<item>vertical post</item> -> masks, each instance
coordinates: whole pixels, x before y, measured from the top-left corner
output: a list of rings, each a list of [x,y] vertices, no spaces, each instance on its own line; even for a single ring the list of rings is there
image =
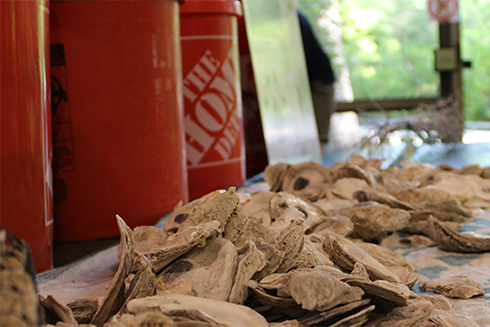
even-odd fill
[[[441,77],[441,96],[445,97],[452,94],[460,101],[462,97],[462,84],[461,71],[462,67],[460,58],[460,43],[459,22],[444,22],[439,24],[440,49],[448,47],[456,49],[457,53],[457,69],[453,71],[444,71],[440,73]]]

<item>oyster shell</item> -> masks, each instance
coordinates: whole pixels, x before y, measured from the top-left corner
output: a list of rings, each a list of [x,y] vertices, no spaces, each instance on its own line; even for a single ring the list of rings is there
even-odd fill
[[[206,200],[211,197],[224,192],[224,190],[216,190],[207,194],[206,194],[199,198],[195,199],[187,204],[183,205],[182,201],[180,201],[173,211],[171,215],[165,222],[164,226],[164,230],[167,231],[176,232],[179,228],[187,219],[193,212],[197,206],[201,204]]]
[[[365,180],[357,178],[351,177],[348,177],[337,180],[331,187],[331,192],[338,197],[344,199],[356,199],[355,194],[359,192],[365,192],[371,189],[369,185]]]
[[[235,247],[239,248],[245,245],[247,241],[253,241],[258,249],[265,255],[266,265],[262,270],[256,273],[253,277],[255,279],[259,279],[276,271],[279,267],[284,257],[284,252],[281,251],[277,242],[277,238],[280,234],[276,229],[264,227],[264,226],[252,220],[249,220],[246,225],[239,239],[234,243]]]
[[[354,229],[350,237],[359,237],[366,241],[379,240],[387,236],[388,233],[400,230],[408,224],[410,219],[410,215],[407,211],[399,209],[393,209],[388,206],[374,202],[365,202],[349,207],[335,210],[334,214],[347,216],[354,224]]]
[[[451,310],[451,305],[448,301],[446,297],[442,295],[424,294],[417,294],[418,299],[430,301],[433,305],[434,309],[447,310]]]
[[[320,237],[320,236],[315,234],[305,235],[305,240],[307,240],[309,244],[313,245],[316,249],[319,260],[323,261],[324,262],[323,266],[334,266],[334,264],[332,263],[328,254],[325,250],[325,245],[324,238]]]
[[[336,317],[341,317],[347,313],[352,311],[360,307],[364,307],[369,304],[370,300],[368,299],[364,299],[362,300],[356,301],[343,305],[338,306],[329,310],[324,311],[320,312],[310,312],[298,319],[300,326],[308,326],[317,325],[323,322]]]
[[[279,192],[270,198],[269,206],[270,216],[272,222],[271,226],[277,228],[281,229],[286,226],[287,226],[294,220],[305,221],[305,228],[307,229],[324,221],[325,218],[322,211],[318,207],[307,201],[286,192]]]
[[[375,320],[369,323],[366,327],[390,327],[394,326],[401,327],[408,327],[417,326],[428,318],[431,314],[433,310],[433,306],[431,302],[422,300],[413,301],[413,302],[406,306],[400,307],[395,308],[385,316]]]
[[[90,323],[90,322],[98,308],[98,300],[80,299],[67,304],[73,313],[73,315],[78,324],[86,324]]]
[[[389,207],[407,210],[414,210],[414,206],[407,202],[402,201],[387,193],[382,192],[375,190],[359,190],[354,194],[354,198],[361,202],[365,202],[369,201],[376,202],[382,204],[388,205]]]
[[[405,161],[401,163],[401,168],[402,168],[396,176],[396,177],[402,181],[418,181],[422,179],[429,174],[433,174],[435,169],[437,169],[434,165],[426,163],[417,163]]]
[[[430,217],[427,222],[427,231],[430,237],[437,245],[441,250],[453,252],[468,253],[490,252],[490,237],[479,236],[468,234],[459,234],[448,227],[446,223],[442,222],[434,217]]]
[[[310,311],[314,310],[319,311],[325,311],[338,305],[344,304],[361,300],[364,293],[360,288],[352,287],[336,278],[321,270],[306,269],[298,272],[292,276],[289,282],[289,290],[292,297],[304,309]]]
[[[129,314],[125,314],[118,318],[114,317],[110,322],[104,325],[104,327],[129,327],[127,326],[136,327],[152,326],[173,327],[190,326],[201,327],[227,327],[226,325],[220,324],[197,311],[192,311],[184,312],[178,310],[166,313],[157,312],[145,312],[137,315]]]
[[[462,167],[458,169],[454,169],[453,172],[454,173],[462,175],[473,175],[480,176],[480,177],[488,179],[489,177],[488,172],[478,164],[473,164],[475,165],[469,165]]]
[[[333,211],[334,210],[352,206],[358,203],[358,200],[354,199],[343,199],[338,197],[334,195],[330,192],[327,192],[326,197],[318,200],[314,202],[315,205],[325,212]]]
[[[159,312],[146,312],[136,316],[129,314],[125,314],[117,319],[113,319],[104,325],[106,327],[134,327],[151,326],[174,327],[178,327],[176,323],[169,317]]]
[[[354,269],[351,271],[351,275],[354,276],[355,276],[364,280],[370,281],[370,278],[368,273],[364,265],[358,262],[357,261],[354,265]]]
[[[327,168],[316,162],[306,162],[298,164],[289,167],[284,177],[281,190],[297,195],[301,196],[309,200],[315,200],[323,196],[325,192],[325,184],[328,184],[332,182],[331,172]]]
[[[363,169],[368,169],[373,168],[377,171],[381,171],[381,166],[384,160],[386,159],[371,158],[367,158],[367,159],[359,155],[355,154],[348,160],[352,163],[362,168]]]
[[[278,163],[273,165],[268,165],[264,170],[264,179],[270,186],[270,190],[273,192],[277,192],[282,190],[282,186],[284,178],[286,175],[290,165],[283,162]]]
[[[434,309],[430,316],[426,321],[422,322],[419,326],[422,327],[480,327],[480,325],[466,316],[460,315],[450,311],[437,309]]]
[[[438,211],[430,210],[409,210],[410,216],[410,222],[412,223],[417,222],[424,221],[428,220],[431,215],[437,218],[441,221],[448,221],[460,223],[469,222],[473,221],[475,219],[469,219],[463,216],[453,212]]]
[[[368,320],[368,316],[375,308],[374,304],[367,307],[361,308],[352,312],[345,316],[341,316],[340,318],[334,318],[333,321],[325,321],[326,324],[331,327],[359,327],[363,326]]]
[[[271,322],[269,325],[269,327],[301,327],[299,323],[296,319],[292,319],[294,320],[287,320],[279,322]]]
[[[45,298],[41,296],[40,299],[41,306],[43,307],[46,312],[47,317],[51,311],[56,317],[56,322],[52,323],[55,324],[59,321],[71,325],[78,325],[78,324],[74,316],[72,310],[68,306],[63,304],[50,295]]]
[[[270,294],[257,283],[252,281],[249,285],[253,291],[257,300],[264,305],[269,306],[273,308],[277,311],[285,314],[293,318],[298,318],[303,316],[307,312],[291,297],[281,297],[271,294]]]
[[[465,276],[454,276],[448,279],[438,280],[433,280],[431,279],[428,281],[420,284],[420,289],[424,291],[431,291],[442,294],[448,297],[455,298],[459,298],[466,299],[478,296],[484,295],[485,291],[473,280]]]
[[[431,239],[423,235],[410,235],[412,236],[405,237],[400,239],[400,243],[409,245],[414,246],[425,246],[429,247],[437,245],[431,240]]]
[[[239,260],[233,284],[228,301],[232,303],[243,304],[248,296],[248,283],[256,272],[262,270],[266,265],[265,255],[259,250],[258,250],[253,241],[248,241],[244,246],[238,249]]]
[[[348,160],[346,162],[335,166],[331,167],[331,170],[333,174],[333,183],[340,179],[347,178],[351,177],[361,179],[367,182],[368,185],[372,187],[376,185],[376,180],[373,174],[370,170],[365,170],[360,167],[352,162]]]
[[[180,228],[176,233],[169,236],[159,248],[153,247],[149,252],[145,254],[152,266],[154,272],[158,272],[180,256],[189,251],[194,247],[204,242],[208,238],[218,233],[221,223],[218,221],[213,220],[190,227],[184,229]]]
[[[131,268],[132,272],[136,272],[142,269],[142,258],[147,254],[153,249],[157,249],[163,246],[165,241],[172,233],[153,226],[137,226],[133,231],[133,236],[135,256],[134,257],[135,260]]]
[[[133,231],[134,249],[136,253],[141,254],[150,252],[152,248],[160,246],[166,239],[169,235],[169,233],[159,228],[152,226],[137,226]]]
[[[268,327],[269,325],[265,318],[255,311],[246,306],[234,304],[224,301],[220,301],[178,294],[167,294],[165,295],[160,295],[139,299],[135,299],[129,302],[127,307],[130,313],[137,315],[146,312],[152,311],[161,312],[165,314],[177,311],[186,312],[190,314],[197,311],[202,315],[212,319],[218,323],[226,326],[241,327],[247,327],[252,326],[261,327]]]
[[[435,203],[447,201],[451,201],[455,199],[455,197],[446,191],[429,186],[425,187],[407,187],[392,189],[389,193],[394,197],[401,201],[415,205],[422,206],[429,203]]]
[[[418,274],[414,273],[414,269],[412,267],[402,255],[398,253],[392,251],[387,248],[370,243],[364,243],[360,242],[356,244],[359,247],[400,278],[401,282],[411,289],[414,285],[418,278]]]
[[[354,229],[354,225],[352,221],[346,216],[339,215],[337,216],[327,216],[322,219],[322,222],[317,225],[313,226],[306,230],[306,234],[318,233],[324,230],[331,230],[340,235],[345,236],[349,236]]]
[[[223,237],[231,241],[231,242],[235,242],[240,236],[245,226],[248,221],[248,219],[244,213],[242,202],[238,202],[234,211],[230,215],[229,219],[224,229]]]
[[[409,299],[413,299],[416,298],[416,294],[410,290],[407,286],[399,283],[394,283],[383,280],[377,280],[373,282],[360,279],[349,279],[345,281],[350,285],[359,287],[365,292],[367,297],[369,298],[380,300],[385,303],[393,304],[391,305],[396,306],[405,306],[409,304]],[[388,305],[383,305],[384,308],[388,307]]]
[[[191,215],[195,207],[196,206],[204,201],[204,199],[200,198],[183,205],[181,201],[174,209],[171,215],[165,222],[164,226],[164,230],[170,232],[176,232],[184,221]]]
[[[134,254],[134,243],[132,238],[133,234],[132,230],[131,230],[120,216],[116,215],[117,222],[119,231],[121,235],[119,244],[120,262],[117,271],[113,278],[107,294],[102,301],[102,303],[94,315],[90,323],[98,326],[102,325],[113,315],[119,310],[124,300],[124,280],[129,276]]]
[[[278,297],[291,297],[289,289],[289,282],[293,275],[305,269],[297,268],[285,273],[274,273],[267,276],[261,279],[257,285],[264,290],[275,291]]]
[[[433,185],[430,187],[446,191],[462,202],[475,198],[479,198],[488,201],[490,201],[490,179],[486,179],[473,175],[460,175],[447,172],[441,172],[436,178]]]
[[[323,243],[318,236],[313,234],[306,237],[304,241],[304,244],[299,256],[298,261],[295,268],[312,268],[318,266],[332,266],[334,265],[327,255],[323,249]]]
[[[216,221],[220,222],[221,229],[224,230],[232,214],[240,202],[240,200],[235,187],[231,187],[227,190],[217,190],[207,194],[201,198],[195,200],[173,213],[166,222],[164,228],[166,230],[181,231],[189,227],[194,227],[200,224],[211,221]]]
[[[472,218],[472,213],[463,206],[460,201],[455,198],[450,200],[426,202],[421,204],[416,205],[419,210],[429,210],[441,212],[451,212],[460,216],[467,218]]]
[[[251,199],[243,205],[244,214],[250,219],[254,220],[266,227],[270,226],[271,222],[270,209],[269,204],[271,199],[276,193],[268,191],[259,191],[251,195]]]
[[[388,269],[378,261],[351,241],[341,236],[331,233],[326,241],[326,245],[327,251],[334,262],[342,268],[348,271],[352,271],[356,262],[363,264],[371,279],[372,280],[376,280],[380,279],[399,283],[401,282],[400,278]]]
[[[280,250],[284,253],[283,259],[276,272],[286,272],[295,266],[299,260],[300,254],[302,250],[304,243],[304,231],[305,229],[304,222],[295,220],[293,220],[288,227],[283,230],[276,240]]]
[[[380,171],[377,177],[379,181],[379,185],[383,187],[383,188],[391,193],[392,190],[396,190],[401,188],[405,188],[409,187],[410,183],[402,181],[395,176],[397,173],[392,171],[395,168],[399,168],[397,167],[390,167],[391,169]]]
[[[292,221],[298,221],[305,222],[307,213],[302,207],[300,203],[301,200],[293,195],[286,192],[280,192],[271,197],[269,209],[271,220],[271,227],[282,230],[291,224]]]
[[[175,294],[177,290],[176,283],[183,279],[187,279],[191,281],[192,289],[198,297],[224,301],[228,300],[236,271],[238,255],[236,249],[230,241],[222,238],[217,238],[210,241],[203,247],[196,247],[168,265],[158,277],[160,283],[158,287],[157,294],[162,294],[168,289],[172,290]]]
[[[129,301],[136,298],[139,298],[154,295],[157,278],[150,265],[146,258],[143,258],[139,261],[143,263],[143,267],[137,272],[132,280],[128,289],[125,293],[125,302],[122,306],[117,315],[120,315],[126,312],[126,306]]]

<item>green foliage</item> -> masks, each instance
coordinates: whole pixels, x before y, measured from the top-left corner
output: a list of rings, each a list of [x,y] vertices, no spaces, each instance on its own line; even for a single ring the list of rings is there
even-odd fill
[[[322,27],[321,20],[330,19],[333,24],[341,28],[341,43],[343,47],[342,52],[334,51],[330,52],[337,74],[341,65],[347,65],[355,100],[374,100],[404,98],[439,97],[439,75],[434,69],[434,50],[439,49],[438,30],[438,22],[428,20],[427,0],[388,1],[384,0],[299,0],[299,7],[309,18],[315,27],[322,44],[328,48],[332,41],[328,28]],[[461,38],[462,58],[472,61],[472,68],[463,71],[463,95],[466,120],[490,120],[490,26],[487,21],[490,16],[490,2],[486,0],[460,0]],[[328,16],[331,6],[338,10],[339,20]]]
[[[463,90],[464,96],[463,100],[465,111],[465,119],[471,121],[490,121],[490,26],[488,22],[490,15],[490,3],[486,0],[475,0],[469,1],[460,0],[460,26],[462,58],[472,62],[472,68],[463,70]]]
[[[340,8],[343,19],[344,41],[354,94],[356,100],[375,99],[412,98],[420,97],[437,96],[438,88],[438,76],[433,67],[433,51],[437,46],[437,25],[428,21],[427,13],[423,4],[424,0],[399,1],[395,3],[378,0],[351,0],[342,2]]]
[[[333,0],[301,0],[298,4],[298,9],[301,10],[308,19],[312,27],[316,30],[316,34],[321,44],[325,46],[332,42],[332,37],[329,33],[328,29],[322,27],[319,21],[326,15],[325,10],[329,8],[333,5]]]

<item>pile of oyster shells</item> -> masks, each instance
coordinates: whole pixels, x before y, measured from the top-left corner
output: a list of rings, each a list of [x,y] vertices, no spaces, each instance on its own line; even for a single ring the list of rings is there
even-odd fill
[[[58,318],[50,322],[61,326],[83,324],[99,326],[407,326],[479,326],[476,322],[452,310],[445,296],[467,298],[484,294],[478,284],[467,278],[425,283],[420,287],[443,295],[417,294],[411,290],[419,277],[403,256],[380,245],[389,235],[403,231],[407,242],[437,246],[446,251],[467,252],[490,252],[490,238],[457,233],[460,225],[472,220],[472,210],[490,208],[490,188],[489,169],[472,166],[456,169],[446,165],[434,166],[426,164],[406,163],[400,168],[380,169],[382,160],[355,157],[328,168],[313,162],[291,165],[283,163],[268,166],[264,172],[264,178],[271,190],[248,193],[237,192],[236,188],[215,191],[184,205],[179,204],[165,223],[164,230],[151,226],[141,226],[131,230],[121,217],[117,218],[121,236],[118,252],[120,264],[105,297],[99,301],[80,299],[66,305],[49,296],[41,301],[45,310]]]

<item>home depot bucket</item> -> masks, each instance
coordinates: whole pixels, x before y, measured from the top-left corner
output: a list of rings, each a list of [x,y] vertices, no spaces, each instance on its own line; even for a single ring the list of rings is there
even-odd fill
[[[53,119],[55,241],[83,240],[119,236],[115,215],[120,215],[131,227],[154,224],[180,201],[188,201],[184,148],[181,63],[178,24],[178,1],[51,1],[51,56]]]
[[[48,29],[49,25],[49,4],[47,0],[26,1],[10,0],[0,2],[2,15],[1,24],[1,97],[1,200],[0,208],[1,212],[0,225],[30,244],[36,271],[39,272],[51,269],[53,264],[53,237],[51,165],[50,108],[48,99],[49,87],[48,81],[49,67],[45,64],[49,55]]]
[[[187,0],[180,8],[180,20],[183,74],[184,118],[189,189],[190,199],[194,199],[214,190],[242,184],[245,179],[245,159],[243,139],[241,93],[239,74],[237,16],[241,15],[240,2],[228,0]]]

